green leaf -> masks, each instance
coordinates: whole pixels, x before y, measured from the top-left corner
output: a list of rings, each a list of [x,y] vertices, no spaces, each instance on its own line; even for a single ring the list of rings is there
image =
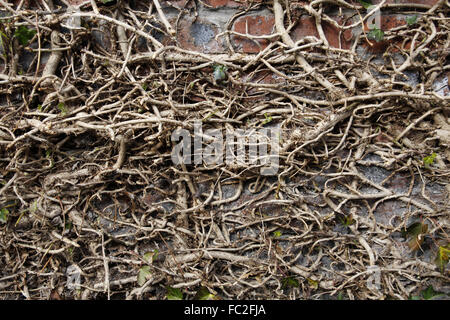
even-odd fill
[[[372,6],[371,0],[358,0],[359,3],[366,9],[367,9],[371,6]]]
[[[169,286],[166,287],[167,291],[167,299],[170,300],[182,300],[183,298],[183,294],[180,289],[176,288],[173,288]]]
[[[145,253],[143,257],[146,262],[151,263],[158,257],[159,253],[159,252],[156,248],[153,252],[149,252]]]
[[[20,44],[24,46],[28,45],[29,41],[33,38],[36,33],[36,31],[32,29],[29,29],[25,26],[22,25],[17,28],[16,29],[14,35],[18,40]]]
[[[265,119],[264,121],[263,119],[263,124],[266,124],[271,122],[272,121],[272,117],[270,115],[269,117],[267,113],[264,113]]]
[[[72,223],[70,222],[66,222],[65,225],[65,230],[71,230],[72,228]]]
[[[286,277],[282,279],[281,283],[283,288],[294,287],[299,287],[299,282],[293,277]]]
[[[213,68],[213,75],[215,80],[218,81],[224,80],[226,77],[226,73],[227,67],[222,65],[215,65]]]
[[[425,168],[429,168],[429,166],[433,164],[435,159],[437,155],[436,153],[432,153],[431,155],[423,158],[423,163]]]
[[[417,222],[413,223],[406,228],[406,230],[402,230],[402,234],[405,239],[416,237],[427,232],[428,230],[428,225],[420,222]]]
[[[0,223],[6,223],[8,218],[9,212],[9,210],[5,208],[2,208],[0,211]]]
[[[150,268],[150,266],[142,266],[144,267],[140,268],[138,275],[138,279],[137,281],[139,286],[142,286],[146,281],[150,279],[151,275]]]
[[[341,217],[340,215],[339,219],[343,225],[348,227],[349,226],[355,223],[355,220],[354,220],[352,215],[350,214],[351,215]]]
[[[273,233],[273,237],[276,238],[278,238],[282,236],[282,232],[280,231],[274,231]]]
[[[64,104],[65,103],[60,102],[57,106],[57,107],[61,112],[61,113],[64,117],[67,113],[67,110]]]
[[[34,214],[37,210],[38,209],[37,204],[37,200],[34,200],[32,204],[30,205],[29,210],[30,212]]]
[[[194,298],[196,300],[217,300],[216,296],[209,292],[209,290],[205,287],[201,287],[197,292]]]
[[[418,16],[416,15],[412,15],[414,16],[410,16],[406,18],[406,21],[409,26],[414,25],[416,23],[417,19]]]
[[[447,246],[439,246],[439,247],[435,261],[435,263],[438,267],[441,273],[444,273],[446,266],[447,265],[449,261],[450,251],[450,244],[445,245]]]
[[[319,283],[319,282],[309,278],[307,278],[307,280],[311,288],[316,289],[318,289]]]
[[[422,296],[425,300],[429,300],[433,298],[433,297],[440,296],[443,294],[439,292],[436,292],[432,286],[430,285],[429,287],[421,292]]]
[[[405,239],[409,239],[408,245],[410,249],[414,251],[419,249],[425,238],[425,234],[427,233],[428,229],[428,225],[420,222],[416,222],[408,226],[406,230],[402,230],[402,234]]]
[[[378,42],[382,41],[384,38],[384,32],[380,29],[374,26],[368,34],[368,38],[374,40]]]

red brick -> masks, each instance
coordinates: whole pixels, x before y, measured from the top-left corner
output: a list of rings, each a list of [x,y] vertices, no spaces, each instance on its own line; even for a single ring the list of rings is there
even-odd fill
[[[381,15],[381,30],[386,33],[388,31],[397,27],[407,24],[406,20],[406,16],[394,15]],[[379,53],[384,52],[391,42],[384,40],[378,42],[370,39],[371,45],[367,43],[367,41],[364,42],[364,46],[370,51],[375,53]],[[366,33],[371,32],[366,22],[364,25],[364,29]],[[395,41],[396,44],[401,45],[401,40],[399,41]]]
[[[206,4],[209,7],[215,8],[224,7],[229,7],[233,8],[240,7],[246,7],[251,3],[257,3],[263,1],[261,0],[255,0],[251,1],[247,0],[236,1],[228,0],[203,0],[202,2]]]
[[[255,15],[251,16],[245,16],[238,18],[235,22],[233,26],[233,31],[237,32],[241,34],[247,34],[259,36],[264,35],[269,35],[273,33],[274,29],[274,19],[273,15],[261,16],[263,15]],[[232,36],[233,44],[238,47],[241,51],[248,53],[254,53],[258,52],[266,47],[271,42],[267,39],[257,39],[251,40],[247,38],[240,36]]]
[[[298,41],[305,37],[310,36],[314,36],[320,38],[316,27],[314,18],[309,16],[302,16],[300,20],[297,25],[291,33],[291,35],[294,41]],[[330,46],[337,48],[339,48],[339,29],[333,25],[325,21],[322,21],[322,27],[326,38]],[[340,38],[341,42],[341,49],[349,49],[351,44],[352,34],[351,30],[347,30],[342,33]],[[341,24],[343,20],[335,18],[336,21]]]

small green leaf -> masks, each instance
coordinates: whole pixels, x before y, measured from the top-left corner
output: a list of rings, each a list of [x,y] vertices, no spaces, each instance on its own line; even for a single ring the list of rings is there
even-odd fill
[[[196,300],[217,300],[216,296],[209,292],[209,290],[205,287],[201,287],[197,292],[194,298]]]
[[[264,113],[265,119],[264,121],[263,119],[263,123],[264,125],[271,122],[272,121],[272,117],[270,115],[269,117],[267,113]]]
[[[427,232],[428,230],[428,225],[420,222],[417,222],[413,223],[406,228],[406,230],[402,230],[402,234],[405,239],[416,237]]]
[[[318,289],[319,283],[319,282],[309,278],[307,278],[307,280],[311,288],[316,289]]]
[[[435,159],[437,155],[436,153],[432,153],[431,155],[423,158],[423,163],[425,168],[429,168],[429,166],[433,164]]]
[[[379,42],[383,40],[384,38],[384,32],[380,29],[374,26],[368,34],[368,38],[377,42]]]
[[[138,275],[138,285],[141,286],[148,280],[149,280],[151,276],[150,267],[151,266],[142,266],[144,267],[140,268]]]
[[[428,225],[420,222],[416,222],[408,226],[406,230],[402,230],[402,234],[404,238],[409,240],[408,245],[412,251],[418,250],[423,242],[425,238],[425,234],[427,233],[428,229]]]
[[[449,261],[450,251],[450,244],[445,245],[447,246],[439,246],[439,247],[435,261],[435,263],[438,267],[441,273],[444,273],[446,266],[447,265]]]
[[[355,223],[355,220],[354,220],[352,215],[351,214],[347,216],[339,217],[339,218],[342,224],[348,227],[349,226]]]
[[[166,287],[167,291],[167,299],[170,300],[182,300],[183,298],[183,294],[180,289],[176,288],[173,288],[169,286]]]
[[[2,208],[0,211],[0,223],[6,223],[8,218],[9,212],[9,210],[5,208]]]
[[[38,206],[37,208],[37,200],[34,200],[32,204],[30,205],[29,210],[30,212],[34,214],[37,210]]]
[[[29,29],[25,26],[22,25],[17,28],[16,29],[14,35],[18,40],[20,44],[24,46],[28,45],[29,41],[33,38],[36,33],[36,31],[32,29]]]
[[[293,277],[286,277],[282,279],[281,283],[283,288],[294,287],[299,287],[299,283],[298,280]]]
[[[430,285],[429,287],[421,292],[422,296],[425,300],[429,300],[433,298],[433,297],[440,296],[443,294],[439,292],[436,292],[432,286]]]
[[[371,0],[358,0],[359,3],[366,9],[367,9],[371,6],[372,6]]]
[[[280,231],[274,231],[273,233],[273,237],[276,238],[278,238],[282,236],[282,232]]]
[[[151,263],[158,257],[159,253],[159,252],[156,248],[153,252],[149,252],[145,253],[143,257],[146,262]]]
[[[226,73],[227,67],[222,65],[215,65],[213,68],[214,71],[213,72],[214,80],[219,81],[221,81],[225,79],[226,77]]]
[[[63,116],[65,116],[67,114],[67,110],[64,104],[65,103],[60,102],[57,106],[57,107],[60,111]]]
[[[416,15],[412,15],[414,16],[410,16],[406,18],[406,21],[409,26],[414,25],[416,23],[417,19],[418,16]]]

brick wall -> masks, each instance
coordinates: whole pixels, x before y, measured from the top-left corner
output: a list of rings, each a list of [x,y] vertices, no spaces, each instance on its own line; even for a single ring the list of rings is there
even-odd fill
[[[240,35],[260,36],[269,35],[275,33],[272,1],[254,0],[159,0],[166,16],[171,24],[177,31],[176,36],[172,37],[147,26],[146,30],[165,45],[175,45],[190,50],[207,53],[229,53],[233,52],[255,54],[267,47],[273,41],[279,41],[279,37],[271,37],[270,39],[252,38]],[[396,28],[406,24],[406,17],[416,14],[420,17],[440,0],[386,0],[382,10],[381,21],[382,30],[387,34],[386,40],[381,41],[370,44],[363,40],[359,40],[360,44],[357,49],[357,53],[367,58],[371,55],[381,56],[386,53],[396,53],[402,45],[404,49],[409,49],[409,43],[403,41],[402,36],[395,32]],[[293,20],[294,25],[290,31],[290,35],[295,42],[310,36],[319,38],[315,20],[303,7],[311,1],[287,1],[289,5],[290,14]],[[360,27],[342,30],[328,21],[322,21],[321,24],[326,38],[330,46],[336,48],[349,49],[362,32]],[[352,10],[329,4],[324,4],[324,10],[330,18],[340,25],[348,26],[356,22],[360,21],[360,17]],[[90,7],[90,0],[68,0],[72,5]],[[139,39],[138,47],[142,53],[147,50],[144,39]],[[22,6],[34,8],[34,0],[25,0]],[[96,39],[109,51],[111,47],[101,39]],[[130,6],[136,5],[139,9],[139,1],[129,1]],[[371,0],[374,6],[383,0]],[[443,75],[450,79],[450,71]],[[143,7],[141,11],[148,12],[148,7]],[[232,32],[227,36],[223,33],[228,30]],[[360,6],[362,16],[366,10]],[[363,30],[368,31],[367,22]],[[156,9],[151,12],[157,17]],[[357,0],[350,2],[359,5]],[[165,29],[162,24],[157,27]],[[101,7],[101,2],[97,1]]]

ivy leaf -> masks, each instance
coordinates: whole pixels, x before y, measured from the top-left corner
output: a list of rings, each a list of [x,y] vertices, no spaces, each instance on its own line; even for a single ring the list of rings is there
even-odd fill
[[[402,234],[405,239],[409,239],[408,246],[409,246],[411,250],[415,251],[419,249],[424,240],[424,235],[427,233],[428,229],[428,225],[420,222],[416,222],[408,226],[406,230],[402,230]]]
[[[371,30],[368,34],[368,38],[377,42],[379,42],[383,40],[384,38],[384,32],[380,29],[376,27],[375,27],[371,29]]]
[[[150,279],[151,275],[150,268],[150,266],[142,266],[144,267],[140,268],[138,275],[138,285],[140,286],[144,285],[146,281]]]
[[[226,73],[225,73],[227,69],[226,66],[220,65],[216,65],[212,68],[214,69],[213,74],[215,82],[216,81],[221,81],[225,79],[226,77]]]
[[[341,223],[345,226],[349,227],[351,225],[355,223],[355,220],[354,220],[352,215],[351,214],[347,216],[343,215],[339,215],[339,219]]]
[[[143,257],[146,262],[149,263],[153,263],[151,262],[155,261],[159,254],[159,252],[156,248],[153,252],[149,252],[145,253]]]
[[[307,278],[307,280],[311,288],[316,289],[318,289],[319,282],[309,278]]]
[[[197,292],[194,298],[196,300],[217,300],[217,298],[214,294],[210,293],[208,289],[205,287],[201,287]]]
[[[65,103],[60,102],[57,106],[57,107],[61,112],[61,113],[64,117],[67,113],[67,110],[64,104]]]
[[[282,279],[281,283],[283,288],[294,287],[299,287],[299,281],[292,277],[286,277]]]
[[[436,153],[432,153],[431,155],[423,158],[423,163],[425,168],[429,168],[429,166],[433,164],[435,159],[437,155]]]
[[[0,223],[6,223],[8,218],[9,212],[9,210],[5,208],[2,208],[0,211]]]
[[[450,251],[450,244],[445,245],[447,246],[439,246],[439,248],[435,261],[435,263],[438,267],[442,274],[443,273],[449,261]]]
[[[29,41],[33,38],[36,33],[36,31],[32,29],[29,29],[25,26],[22,25],[17,28],[16,29],[14,35],[18,40],[21,45],[24,46],[28,45]]]
[[[171,286],[168,286],[166,287],[167,291],[167,299],[170,300],[181,300],[183,299],[183,295],[180,289],[169,287]]]
[[[264,121],[263,119],[263,123],[264,125],[271,122],[272,121],[272,117],[270,115],[269,117],[267,113],[264,113],[265,119]]]
[[[406,230],[402,230],[402,234],[405,239],[412,237],[416,237],[419,235],[428,231],[428,225],[420,222],[416,222],[414,223],[413,223],[406,228]]]
[[[359,3],[366,9],[367,9],[371,6],[372,6],[371,0],[358,0]]]
[[[426,289],[421,292],[422,296],[425,300],[429,300],[433,298],[434,297],[440,296],[443,294],[439,292],[438,291],[437,293],[431,285]]]
[[[406,18],[406,21],[409,26],[411,26],[415,24],[417,20],[418,15],[417,17],[417,15],[412,15],[414,16],[410,16]]]

